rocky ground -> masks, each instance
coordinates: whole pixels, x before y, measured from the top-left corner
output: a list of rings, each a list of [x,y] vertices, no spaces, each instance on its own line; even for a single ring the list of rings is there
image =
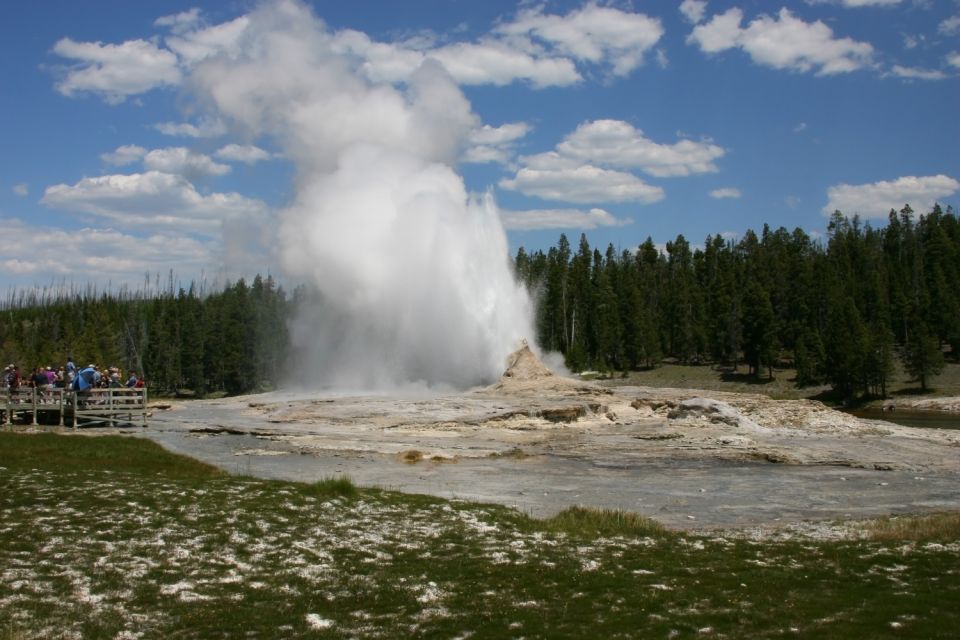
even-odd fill
[[[509,504],[545,516],[574,503],[635,510],[676,526],[734,526],[960,507],[960,431],[904,427],[885,422],[861,420],[809,400],[781,401],[757,395],[639,387],[610,388],[553,375],[527,349],[515,353],[502,379],[492,386],[463,393],[409,392],[387,396],[283,393],[174,404],[156,411],[145,434],[173,449],[244,473],[307,480],[344,474],[361,484]]]

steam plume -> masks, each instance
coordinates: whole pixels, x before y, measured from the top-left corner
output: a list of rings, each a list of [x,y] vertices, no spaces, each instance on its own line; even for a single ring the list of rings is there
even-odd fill
[[[465,97],[439,64],[428,60],[402,90],[391,85],[372,85],[360,75],[360,62],[341,53],[323,23],[299,2],[287,0],[262,6],[252,14],[243,36],[232,50],[199,64],[189,80],[195,94],[249,137],[274,137],[297,167],[296,195],[289,207],[280,212],[277,234],[282,262],[293,279],[310,282],[320,290],[324,304],[305,311],[292,328],[294,346],[310,365],[305,375],[317,383],[354,388],[386,387],[413,382],[463,387],[491,380],[502,370],[505,357],[523,337],[532,336],[530,300],[510,272],[506,238],[491,196],[471,198],[453,166],[469,131],[479,123]]]

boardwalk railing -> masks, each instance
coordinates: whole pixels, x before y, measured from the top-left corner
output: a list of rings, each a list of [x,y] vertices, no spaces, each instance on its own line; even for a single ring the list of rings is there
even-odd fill
[[[129,424],[140,423],[143,427],[147,427],[147,388],[134,389],[124,388],[90,389],[84,391],[56,388],[45,389],[23,388],[15,391],[0,389],[0,411],[3,425],[9,426],[16,420],[30,420],[31,425],[38,425],[42,421],[47,425],[55,419],[59,426],[69,425],[76,430],[79,421],[89,425],[98,424]]]

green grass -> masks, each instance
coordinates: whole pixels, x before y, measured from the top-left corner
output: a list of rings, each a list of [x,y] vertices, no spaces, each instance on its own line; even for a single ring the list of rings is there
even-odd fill
[[[804,538],[760,541],[721,533],[696,536],[666,531],[650,520],[624,512],[574,508],[542,521],[507,508],[360,488],[340,477],[306,485],[227,475],[136,438],[0,433],[0,640],[55,638],[363,637],[586,638],[689,637],[768,638],[785,636],[847,638],[952,637],[960,624],[960,548],[957,526],[925,526],[923,535],[893,532],[871,539],[822,542]]]

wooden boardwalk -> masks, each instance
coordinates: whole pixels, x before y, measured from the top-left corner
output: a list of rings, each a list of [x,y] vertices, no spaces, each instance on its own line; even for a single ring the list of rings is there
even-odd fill
[[[76,430],[78,424],[95,425],[138,424],[147,427],[147,388],[135,389],[122,388],[94,389],[79,391],[56,388],[41,390],[25,388],[16,391],[0,390],[0,404],[1,424],[8,427],[15,423],[26,423],[36,426],[41,424],[62,426],[69,426]]]

